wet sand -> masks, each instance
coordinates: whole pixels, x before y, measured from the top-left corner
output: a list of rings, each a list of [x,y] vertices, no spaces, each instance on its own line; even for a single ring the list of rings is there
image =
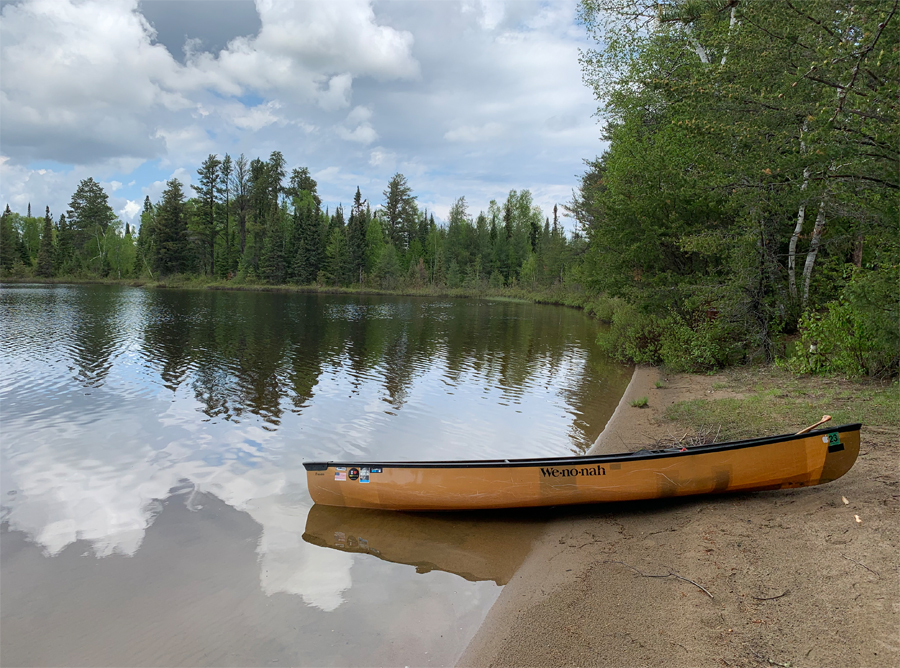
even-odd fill
[[[900,666],[898,570],[900,563],[900,524],[897,483],[898,435],[863,427],[861,456],[850,473],[834,483],[807,489],[614,505],[581,509],[551,521],[536,546],[506,586],[457,665],[469,667],[578,666]],[[729,396],[714,387],[715,377],[672,376],[663,390],[656,387],[657,370],[638,368],[613,418],[590,452],[599,454],[627,450],[675,436],[661,415],[667,405],[688,398]],[[646,395],[648,408],[632,408],[629,401]]]

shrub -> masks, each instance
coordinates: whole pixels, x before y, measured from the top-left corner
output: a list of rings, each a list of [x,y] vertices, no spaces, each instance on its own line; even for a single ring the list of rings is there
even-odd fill
[[[657,365],[662,364],[674,371],[696,372],[710,370],[722,366],[726,358],[726,338],[716,321],[708,319],[704,314],[697,314],[690,322],[675,312],[665,316],[641,313],[636,307],[621,300],[606,300],[602,308],[612,310],[609,328],[599,335],[598,342],[602,349],[610,356],[621,361]]]
[[[896,375],[900,364],[900,330],[897,323],[900,318],[900,289],[897,266],[889,266],[874,270],[856,272],[838,300],[828,303],[823,313],[807,312],[801,319],[799,327],[801,336],[799,344],[787,361],[787,367],[794,371],[805,373],[837,373],[852,376],[881,376]]]

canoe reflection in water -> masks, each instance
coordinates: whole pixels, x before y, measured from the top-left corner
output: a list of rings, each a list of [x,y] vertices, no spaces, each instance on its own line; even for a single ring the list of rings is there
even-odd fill
[[[419,574],[437,570],[455,574],[469,581],[493,581],[499,585],[505,585],[525,559],[534,541],[545,526],[533,513],[528,519],[521,512],[511,511],[475,515],[471,513],[409,514],[400,512],[317,505],[310,510],[303,539],[308,543],[345,552],[369,554],[386,561],[414,566]]]

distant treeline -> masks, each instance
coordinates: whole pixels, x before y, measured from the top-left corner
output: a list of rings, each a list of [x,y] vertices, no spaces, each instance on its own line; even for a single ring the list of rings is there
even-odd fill
[[[267,160],[210,156],[198,170],[198,185],[193,185],[194,197],[188,198],[179,180],[170,180],[158,203],[146,197],[139,227],[119,222],[101,186],[90,177],[80,183],[66,212],[55,221],[47,207],[44,218],[4,211],[0,241],[0,267],[5,275],[64,277],[160,278],[179,274],[273,284],[359,285],[384,288],[431,285],[465,287],[522,285],[535,287],[561,283],[586,244],[580,234],[566,235],[554,206],[552,221],[533,203],[529,190],[511,191],[502,203],[491,201],[488,211],[472,217],[463,196],[452,205],[446,225],[436,225],[433,215],[420,208],[405,177],[398,172],[383,191],[383,200],[373,209],[357,188],[349,209],[323,210],[316,185],[307,168],[296,168],[287,176],[284,157],[276,150]]]

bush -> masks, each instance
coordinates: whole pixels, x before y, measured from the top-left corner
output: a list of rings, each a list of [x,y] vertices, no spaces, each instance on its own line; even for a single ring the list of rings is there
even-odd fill
[[[663,316],[642,313],[635,307],[621,300],[606,300],[594,306],[594,311],[600,318],[608,310],[612,310],[609,328],[598,336],[598,343],[608,355],[620,361],[655,365],[661,364],[674,371],[694,372],[710,370],[722,366],[726,359],[727,340],[717,322],[706,317],[705,313],[698,313],[689,321],[676,313]]]
[[[824,313],[807,312],[801,319],[799,327],[801,336],[799,344],[786,362],[789,369],[802,373],[836,373],[851,376],[883,376],[896,375],[900,366],[900,330],[897,325],[900,318],[900,286],[897,265],[856,271],[839,299],[827,304]]]

